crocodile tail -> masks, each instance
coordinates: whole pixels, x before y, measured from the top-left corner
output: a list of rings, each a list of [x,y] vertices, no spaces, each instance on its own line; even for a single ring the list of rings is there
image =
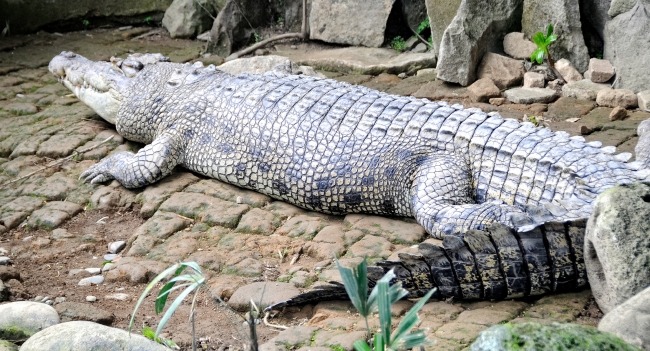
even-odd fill
[[[377,265],[385,270],[394,269],[397,275],[396,279],[410,292],[410,297],[420,297],[432,288],[438,288],[434,297],[442,298],[475,299],[506,299],[545,294],[552,292],[564,292],[577,290],[587,284],[583,250],[586,219],[567,222],[548,222],[530,231],[518,233],[506,226],[497,223],[489,225],[484,231],[471,230],[463,235],[445,237],[441,247],[427,242],[419,244],[417,254],[401,253],[398,261],[380,261]]]
[[[441,246],[426,242],[418,244],[418,254],[398,253],[399,260],[379,261],[376,266],[368,266],[369,289],[387,272],[392,269],[396,276],[390,284],[400,282],[409,293],[408,297],[415,298],[421,297],[434,288],[438,289],[432,297],[440,298],[500,300],[545,294],[552,292],[570,292],[585,286],[587,281],[583,250],[586,219],[567,222],[548,222],[530,231],[518,233],[503,224],[495,223],[487,226],[483,231],[471,230],[463,235],[445,237]],[[336,282],[331,282],[269,307],[265,310],[277,310],[283,307],[299,305],[327,300],[348,300],[343,284]]]

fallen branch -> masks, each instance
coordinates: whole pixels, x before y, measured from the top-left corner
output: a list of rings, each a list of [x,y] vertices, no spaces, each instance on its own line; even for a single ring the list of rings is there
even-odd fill
[[[431,48],[431,44],[422,37],[418,32],[414,30],[409,26],[408,26],[409,28],[419,40],[423,42],[429,49]]]
[[[287,33],[275,36],[264,40],[249,47],[243,49],[239,51],[228,56],[224,61],[230,61],[251,53],[260,48],[272,42],[281,40],[290,39],[300,39],[307,40],[309,36],[307,29],[307,0],[303,0],[303,15],[301,33]]]
[[[61,159],[59,159],[48,165],[39,169],[28,174],[13,180],[0,184],[0,188],[5,186],[19,181],[29,177],[35,174],[45,170],[62,164],[67,161],[71,160],[75,157],[79,155],[95,149],[111,140],[115,136],[110,136],[110,137],[98,144],[88,148],[78,151],[73,152],[71,155]]]

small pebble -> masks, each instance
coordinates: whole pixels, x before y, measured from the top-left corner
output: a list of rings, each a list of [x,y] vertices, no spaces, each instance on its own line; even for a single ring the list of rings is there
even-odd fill
[[[52,300],[49,300],[45,301],[45,304],[50,305],[50,306],[54,304],[54,301]]]
[[[90,296],[86,296],[86,301],[89,302],[94,302],[98,299],[94,296],[88,295]]]
[[[44,297],[39,301],[44,302],[45,302],[51,298],[49,296],[45,296],[47,297]]]
[[[610,121],[622,120],[626,118],[628,114],[626,109],[620,106],[615,106],[617,107],[614,107],[609,116]]]
[[[0,247],[0,256],[7,256],[9,254],[8,250],[3,247]]]
[[[93,275],[96,275],[101,273],[101,268],[86,268],[85,271]]]
[[[58,297],[54,299],[55,303],[60,303],[65,302],[66,298],[64,297]]]
[[[407,78],[407,74],[403,72],[399,74],[398,73],[398,77],[401,79],[403,79]]]
[[[26,236],[28,237],[23,238],[23,242],[26,242],[31,240],[35,237],[31,236]]]
[[[11,264],[11,260],[10,258],[6,256],[2,256],[1,258],[0,256],[0,265],[7,265]]]
[[[113,261],[118,257],[120,257],[120,255],[116,254],[107,254],[103,256],[104,260],[109,261]]]
[[[43,300],[43,296],[39,296],[41,295],[37,296],[32,300],[36,302],[41,302]]]
[[[104,272],[108,271],[114,267],[116,265],[113,263],[108,263],[106,264],[102,267],[101,271]]]
[[[113,294],[107,295],[106,294],[105,299],[121,301],[124,301],[128,299],[129,295],[125,293],[115,293]]]
[[[110,253],[115,254],[119,253],[121,251],[125,248],[126,244],[126,242],[124,241],[117,241],[109,244],[108,249]]]
[[[295,45],[291,45],[290,48],[295,50],[296,48],[297,50],[297,46]]]
[[[83,286],[96,285],[100,284],[104,281],[104,277],[100,275],[96,276],[94,276],[85,278],[80,280],[78,284],[79,286]]]

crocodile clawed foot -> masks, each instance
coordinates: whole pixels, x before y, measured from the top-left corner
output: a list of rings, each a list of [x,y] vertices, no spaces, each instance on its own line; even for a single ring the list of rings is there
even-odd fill
[[[82,173],[79,178],[84,182],[88,182],[91,184],[95,184],[105,182],[114,178],[109,172],[108,168],[103,161],[92,166]]]

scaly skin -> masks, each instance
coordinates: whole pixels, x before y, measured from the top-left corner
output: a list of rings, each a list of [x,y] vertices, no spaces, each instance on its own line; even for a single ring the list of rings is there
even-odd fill
[[[625,163],[630,154],[613,156],[614,148],[602,148],[599,142],[585,143],[583,138],[542,128],[455,105],[387,94],[337,81],[277,73],[233,76],[202,65],[177,64],[143,59],[142,65],[133,64],[139,58],[131,57],[115,62],[113,71],[124,70],[124,63],[129,61],[130,77],[117,78],[120,95],[115,121],[118,132],[126,138],[148,144],[136,154],[124,152],[109,156],[83,173],[81,177],[94,183],[115,179],[128,188],[142,187],[158,181],[179,165],[198,173],[262,193],[307,209],[333,214],[362,213],[397,216],[414,216],[432,236],[447,240],[444,254],[454,263],[451,252],[464,251],[457,257],[475,256],[476,252],[462,235],[471,230],[484,230],[493,223],[500,223],[517,231],[515,242],[519,243],[520,260],[542,254],[550,258],[551,246],[546,229],[541,237],[537,228],[586,219],[597,194],[614,185],[649,179],[650,172],[642,162]],[[85,77],[95,70],[92,62],[70,53],[63,53],[53,59],[49,69],[69,86],[68,78],[82,70]],[[565,241],[556,245],[568,252],[564,265],[576,265],[576,249],[565,242],[570,239],[563,229],[557,237]],[[453,296],[477,298],[495,295],[461,287]],[[532,271],[528,271],[526,294],[534,293],[539,285]],[[454,270],[458,285],[467,284],[478,276],[461,277],[459,265]],[[95,108],[98,98],[86,103]],[[486,245],[495,240],[478,240]],[[578,273],[575,268],[572,277],[575,282]],[[500,298],[516,295],[499,293]],[[526,248],[529,241],[538,247]],[[106,63],[97,63],[104,71]]]

